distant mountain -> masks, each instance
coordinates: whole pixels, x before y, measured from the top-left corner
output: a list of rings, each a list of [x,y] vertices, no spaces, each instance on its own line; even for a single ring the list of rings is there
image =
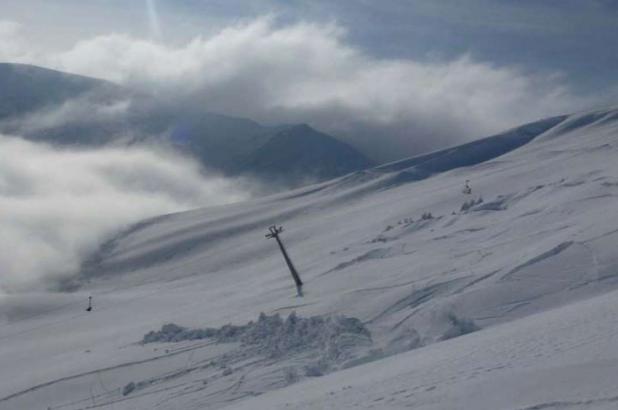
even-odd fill
[[[165,100],[133,91],[109,82],[28,65],[0,63],[0,88],[4,93],[0,102],[0,132],[18,135],[31,140],[63,145],[98,146],[108,144],[128,144],[162,142],[194,156],[206,167],[231,175],[252,175],[283,187],[293,187],[308,182],[320,181],[371,166],[371,162],[352,147],[305,125],[265,126],[251,120],[207,112],[190,102]]]
[[[96,91],[100,98],[116,96],[122,92],[121,88],[112,83],[87,77],[65,73],[35,66],[20,64],[0,63],[0,88],[2,92],[0,100],[0,120],[15,116],[19,116],[63,103],[69,99],[73,99],[91,92]]]
[[[241,171],[249,170],[264,179],[275,182],[293,180],[295,185],[299,185],[304,182],[319,181],[329,179],[358,170],[367,168],[372,165],[371,161],[352,147],[316,130],[305,124],[288,127],[277,132],[263,145],[253,153],[242,166]]]
[[[139,100],[138,94],[110,82],[29,65],[19,64],[0,63],[0,87],[2,94],[0,101],[0,132],[19,135],[31,140],[63,145],[100,145],[112,142],[129,129],[127,115],[118,115],[118,108],[121,104]],[[142,96],[141,101],[147,100]]]

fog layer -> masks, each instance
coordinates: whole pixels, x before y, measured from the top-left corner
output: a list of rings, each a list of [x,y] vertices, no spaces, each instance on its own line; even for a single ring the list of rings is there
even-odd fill
[[[214,175],[206,177],[194,161],[158,148],[135,147],[127,149],[69,150],[28,142],[19,138],[0,135],[0,256],[1,274],[0,279],[0,292],[11,292],[51,286],[56,280],[75,275],[83,259],[104,241],[131,223],[151,216],[203,206],[227,203],[245,199],[246,195],[230,181]]]

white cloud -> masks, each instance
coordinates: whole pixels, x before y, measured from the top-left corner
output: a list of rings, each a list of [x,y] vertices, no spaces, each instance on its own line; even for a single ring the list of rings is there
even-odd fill
[[[157,149],[137,148],[86,150],[63,150],[0,135],[0,262],[3,274],[0,278],[0,291],[17,291],[48,284],[53,280],[70,277],[78,271],[83,258],[93,251],[105,240],[128,224],[152,216],[201,206],[225,203],[245,199],[245,195],[227,180],[216,176],[204,177],[200,172],[199,166],[190,159]]]
[[[575,110],[588,103],[570,93],[557,76],[535,76],[514,68],[499,67],[464,56],[452,61],[433,63],[408,60],[377,59],[346,43],[345,30],[333,24],[325,25],[301,23],[278,28],[270,18],[261,18],[249,23],[229,27],[210,37],[197,37],[187,44],[174,47],[121,34],[110,34],[80,41],[68,50],[34,58],[35,62],[63,70],[98,77],[160,93],[167,97],[194,98],[196,103],[212,111],[248,117],[268,123],[291,122],[307,122],[321,129],[347,139],[382,159],[459,142],[551,115]]]
[[[22,27],[19,23],[11,21],[0,20],[0,61],[12,61],[17,62],[34,60],[34,56],[29,52],[27,50],[26,42],[22,35]]]
[[[5,120],[1,124],[14,131],[10,132],[20,135],[28,135],[34,132],[47,130],[63,126],[67,124],[84,123],[92,124],[109,124],[125,118],[131,106],[132,102],[129,98],[106,101],[98,101],[87,93],[78,97],[64,101],[62,104],[55,105],[51,105],[37,111]],[[96,97],[96,92],[92,95]]]
[[[464,56],[449,62],[432,63],[407,60],[377,59],[346,43],[345,31],[336,25],[298,24],[277,28],[270,19],[262,18],[247,24],[230,27],[209,38],[197,37],[186,45],[175,47],[118,34],[97,37],[81,41],[68,51],[48,56],[46,64],[60,69],[107,79],[150,90],[157,90],[166,96],[189,97],[211,111],[249,117],[265,122],[306,122],[374,151],[377,157],[390,157],[462,141],[550,115],[572,111],[587,103],[572,94],[561,82],[559,77],[535,76],[514,68],[499,67]]]

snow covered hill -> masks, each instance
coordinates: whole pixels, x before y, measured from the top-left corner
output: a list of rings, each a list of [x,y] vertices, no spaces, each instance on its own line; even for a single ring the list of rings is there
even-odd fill
[[[85,264],[81,276],[61,285],[75,292],[7,296],[1,301],[0,354],[0,409],[206,409],[223,408],[272,409],[296,408],[463,409],[615,409],[618,404],[618,251],[618,108],[545,120],[466,145],[356,173],[332,181],[249,202],[158,217],[134,226],[109,242]],[[305,296],[297,299],[292,281],[274,240],[263,237],[269,224],[284,225],[282,237],[305,283]],[[94,311],[86,312],[87,295],[94,295]],[[466,180],[470,180],[471,194],[461,192]]]

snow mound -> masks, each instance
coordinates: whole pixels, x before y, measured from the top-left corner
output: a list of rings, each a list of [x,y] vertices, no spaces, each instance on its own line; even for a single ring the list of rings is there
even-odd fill
[[[281,358],[304,352],[314,351],[320,353],[319,361],[326,365],[341,362],[352,358],[357,347],[371,345],[371,335],[359,319],[345,316],[314,316],[306,318],[300,317],[293,311],[284,321],[279,314],[269,315],[261,313],[257,321],[252,321],[242,326],[226,325],[219,328],[190,329],[174,324],[167,324],[162,326],[161,330],[148,332],[142,339],[143,344],[158,342],[178,342],[190,340],[212,339],[219,343],[229,343],[238,342],[243,350],[271,358]]]

